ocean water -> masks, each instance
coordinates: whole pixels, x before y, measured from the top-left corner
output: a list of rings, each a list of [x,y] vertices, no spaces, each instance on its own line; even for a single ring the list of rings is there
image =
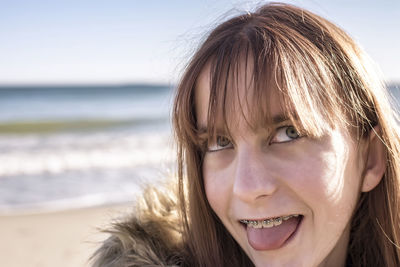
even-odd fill
[[[175,161],[170,123],[170,111],[172,103],[172,88],[164,86],[150,86],[138,85],[121,87],[110,86],[74,87],[54,87],[0,88],[0,215],[47,211],[71,208],[133,201],[146,184],[164,183],[173,176]],[[400,85],[391,85],[390,90],[396,101],[400,100]]]
[[[170,125],[170,111],[172,99],[172,88],[164,86],[138,86],[112,87],[54,87],[0,88],[0,214],[11,214],[27,212],[37,212],[87,206],[133,201],[137,193],[148,183],[155,184],[163,182],[171,176],[174,169],[174,156]]]

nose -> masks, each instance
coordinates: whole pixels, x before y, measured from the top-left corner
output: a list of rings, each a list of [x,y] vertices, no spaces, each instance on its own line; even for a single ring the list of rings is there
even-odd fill
[[[237,151],[236,159],[233,189],[234,195],[245,202],[251,202],[273,195],[278,187],[278,181],[277,176],[274,172],[272,167],[273,161],[270,161],[270,156],[262,151],[256,149],[246,148]]]

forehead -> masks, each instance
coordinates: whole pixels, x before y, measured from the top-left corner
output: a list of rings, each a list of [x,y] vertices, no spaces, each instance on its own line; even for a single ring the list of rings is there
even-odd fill
[[[239,64],[237,72],[229,74],[223,86],[216,86],[215,91],[217,91],[212,93],[212,79],[219,79],[216,77],[212,77],[211,67],[208,63],[200,73],[196,82],[194,95],[195,99],[195,109],[197,121],[197,128],[208,127],[209,112],[212,112],[211,117],[213,117],[216,124],[224,124],[224,115],[231,129],[236,127],[238,123],[244,120],[250,124],[259,126],[260,120],[262,120],[263,127],[267,127],[266,123],[269,121],[267,117],[284,117],[285,110],[282,105],[283,102],[281,98],[277,83],[275,81],[265,82],[263,88],[259,88],[264,92],[262,94],[256,93],[252,72],[252,64]],[[217,101],[214,109],[210,110],[210,102]],[[211,94],[213,94],[211,101],[210,98]],[[225,90],[224,94],[220,90]]]

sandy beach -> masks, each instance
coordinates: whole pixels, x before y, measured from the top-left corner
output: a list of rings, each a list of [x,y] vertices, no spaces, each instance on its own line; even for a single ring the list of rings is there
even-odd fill
[[[99,232],[98,228],[105,228],[111,221],[111,219],[120,217],[132,211],[132,204],[109,206],[78,209],[47,213],[5,216],[0,216],[0,234],[1,238],[0,247],[0,258],[1,266],[14,267],[72,267],[89,266],[88,261],[89,257],[99,245],[101,241],[105,239],[107,235]]]

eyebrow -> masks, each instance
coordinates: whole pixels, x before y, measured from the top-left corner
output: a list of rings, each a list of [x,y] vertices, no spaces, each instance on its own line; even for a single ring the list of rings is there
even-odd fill
[[[286,115],[281,113],[272,117],[272,124],[275,125],[279,124],[286,121],[287,121],[291,119]],[[203,124],[201,124],[197,130],[198,134],[199,135],[203,135],[208,133],[208,126]]]
[[[288,120],[289,120],[289,117],[287,115],[283,114],[278,114],[274,116],[273,115],[272,122],[274,124],[279,124]]]
[[[208,127],[205,125],[201,125],[200,128],[197,129],[198,135],[203,135],[207,133],[208,131]]]

